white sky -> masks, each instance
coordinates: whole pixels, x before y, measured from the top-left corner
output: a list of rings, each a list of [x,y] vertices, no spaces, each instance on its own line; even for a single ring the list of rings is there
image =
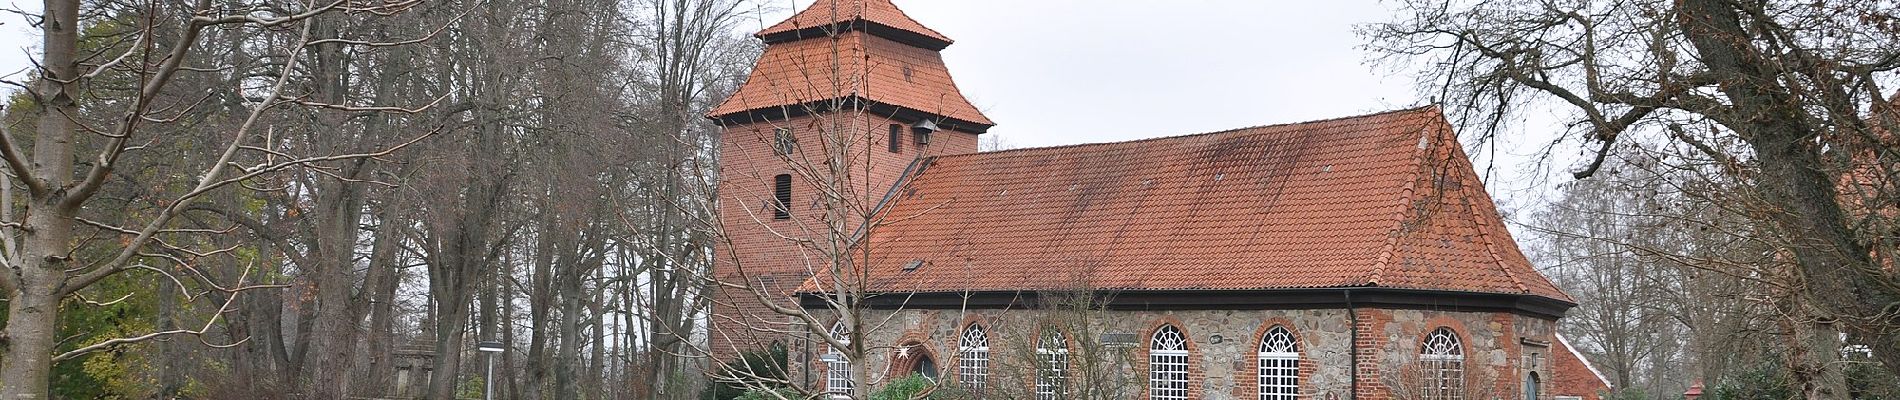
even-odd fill
[[[1392,12],[1375,0],[1299,1],[1219,0],[1139,1],[1071,0],[897,0],[898,5],[914,18],[957,41],[942,53],[964,94],[999,125],[990,131],[1012,147],[1029,147],[1139,139],[1356,115],[1420,105],[1409,77],[1393,75],[1370,65],[1354,26],[1391,19]],[[1506,142],[1490,189],[1499,202],[1517,206],[1532,204],[1544,185],[1543,173],[1523,173],[1524,165],[1545,139]],[[0,79],[19,80],[29,54],[37,54],[37,41],[20,15],[0,12]],[[813,0],[759,0],[760,19],[748,31],[775,23]],[[0,0],[0,6],[38,13],[38,0]],[[1575,153],[1573,146],[1557,148],[1560,153]]]
[[[0,80],[23,82],[24,70],[31,66],[30,58],[39,55],[38,48],[39,38],[36,30],[27,24],[27,20],[21,15],[12,11],[16,10],[35,15],[40,14],[41,2],[32,0],[0,0]],[[17,90],[16,86],[0,86],[0,94],[10,94]]]

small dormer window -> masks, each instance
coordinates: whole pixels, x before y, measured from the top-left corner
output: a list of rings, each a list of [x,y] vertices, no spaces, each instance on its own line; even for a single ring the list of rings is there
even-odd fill
[[[778,154],[788,156],[792,154],[796,151],[796,139],[790,127],[781,127],[774,130],[774,149]]]

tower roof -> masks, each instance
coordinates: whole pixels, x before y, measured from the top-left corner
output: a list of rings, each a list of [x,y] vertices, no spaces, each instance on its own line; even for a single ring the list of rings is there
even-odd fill
[[[822,0],[791,18],[758,34],[768,45],[744,84],[708,115],[726,124],[745,123],[827,111],[831,107],[863,107],[874,113],[904,115],[917,119],[932,118],[948,129],[981,134],[994,124],[960,93],[938,51],[950,40],[909,18],[887,0]]]
[[[950,44],[952,40],[914,20],[900,10],[889,0],[820,0],[788,19],[758,32],[755,36],[764,39],[769,43],[825,36],[828,31],[842,31],[848,29],[865,29],[877,34],[884,29],[871,29],[870,24],[895,31],[889,33],[907,33],[911,35],[890,35],[895,36],[918,36],[927,43],[917,43],[934,51]],[[893,36],[892,40],[907,41]]]

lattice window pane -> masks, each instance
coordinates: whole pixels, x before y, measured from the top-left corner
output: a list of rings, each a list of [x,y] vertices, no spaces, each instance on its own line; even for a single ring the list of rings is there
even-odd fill
[[[1425,400],[1464,400],[1463,386],[1464,380],[1462,344],[1456,333],[1448,328],[1442,327],[1431,332],[1422,344],[1419,358],[1420,366],[1420,397]]]
[[[1274,326],[1263,336],[1258,361],[1258,380],[1260,400],[1296,400],[1299,392],[1299,355],[1297,342],[1290,331],[1280,326]]]
[[[851,361],[841,349],[834,347],[829,347],[824,361],[826,368],[826,391],[832,399],[850,399],[855,387],[855,379]],[[833,338],[847,345],[851,342],[849,331],[844,323],[840,322],[834,326],[830,333]]]
[[[1188,354],[1185,337],[1178,329],[1171,325],[1164,325],[1153,337],[1150,353],[1150,398],[1158,400],[1184,400],[1188,398]]]
[[[1035,382],[1036,400],[1059,400],[1066,399],[1068,392],[1068,378],[1066,374],[1069,367],[1069,352],[1067,346],[1066,339],[1060,331],[1054,328],[1045,328],[1037,349],[1039,363]]]
[[[981,325],[972,324],[967,328],[962,336],[959,347],[959,381],[973,393],[982,394],[986,387],[988,375],[989,351],[986,332]]]

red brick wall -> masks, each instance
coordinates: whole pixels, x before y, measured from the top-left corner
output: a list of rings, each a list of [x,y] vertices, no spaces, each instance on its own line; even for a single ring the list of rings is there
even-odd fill
[[[817,187],[831,181],[829,169],[823,167],[828,155],[839,154],[850,167],[836,181],[849,183],[840,188],[847,210],[867,210],[875,207],[913,160],[919,156],[968,153],[977,150],[977,135],[963,132],[936,132],[929,146],[917,146],[906,122],[861,112],[844,112],[726,127],[721,144],[721,177],[719,189],[719,218],[720,242],[715,244],[715,276],[725,282],[744,283],[795,309],[790,294],[809,277],[809,271],[823,271],[829,257],[822,252],[786,238],[804,238],[823,242],[833,228],[827,218],[827,201],[817,196]],[[714,298],[711,345],[715,357],[726,358],[781,338],[767,332],[785,330],[788,319],[770,311],[759,299],[760,295],[730,288],[720,288]],[[794,176],[790,220],[773,220],[772,199],[773,178],[781,173]],[[791,128],[798,144],[792,163],[774,150],[776,128]],[[902,150],[896,154],[887,150],[889,124],[902,124]],[[834,224],[846,232],[860,222],[855,219]],[[751,329],[747,327],[768,327],[772,330]]]
[[[1367,400],[1388,400],[1382,372],[1383,364],[1380,356],[1386,346],[1386,339],[1378,333],[1393,320],[1392,314],[1382,309],[1359,308],[1355,312],[1357,333],[1354,339],[1356,366],[1354,388],[1360,398]]]

